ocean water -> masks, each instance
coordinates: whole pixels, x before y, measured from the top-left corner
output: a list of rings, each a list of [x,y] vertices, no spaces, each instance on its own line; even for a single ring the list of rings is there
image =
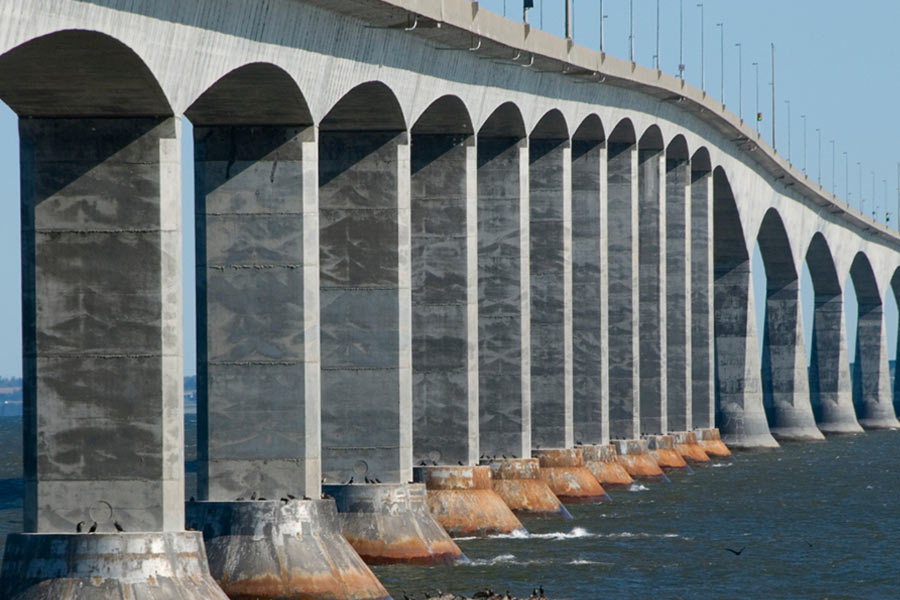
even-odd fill
[[[612,503],[569,507],[575,520],[524,520],[530,536],[458,540],[470,563],[453,567],[378,566],[375,571],[396,599],[438,590],[469,594],[486,586],[523,596],[540,585],[553,600],[653,597],[660,598],[813,598],[880,599],[900,597],[900,432],[888,431],[830,438],[822,443],[785,444],[779,450],[737,453],[735,461],[671,475],[671,484],[642,483],[632,491],[612,491]],[[0,534],[21,529],[22,500],[20,419],[0,418]],[[195,450],[192,419],[188,420],[186,457],[192,459]],[[193,494],[195,478],[189,462],[187,494]],[[744,550],[738,557],[725,549]]]

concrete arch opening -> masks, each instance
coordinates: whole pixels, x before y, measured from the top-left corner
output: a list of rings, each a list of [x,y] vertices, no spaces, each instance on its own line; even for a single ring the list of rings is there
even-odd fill
[[[323,475],[328,483],[344,483],[361,476],[399,483],[411,480],[411,391],[409,346],[400,342],[409,335],[410,324],[400,316],[409,314],[409,280],[408,247],[400,249],[400,231],[409,230],[409,191],[404,183],[409,177],[409,148],[401,108],[391,89],[379,82],[369,82],[352,89],[330,110],[320,124],[318,165],[319,173],[319,245]],[[366,447],[360,447],[360,440],[367,440]]]
[[[575,441],[587,444],[606,444],[609,440],[609,429],[606,417],[609,410],[608,382],[605,376],[607,357],[606,316],[608,285],[604,272],[605,256],[603,227],[606,223],[606,137],[602,121],[597,115],[590,115],[582,121],[572,138],[572,300],[573,396],[573,432]]]
[[[631,120],[624,119],[618,123],[609,136],[607,154],[607,208],[608,274],[609,284],[607,313],[609,349],[608,359],[609,395],[609,417],[610,437],[614,439],[637,439],[640,434],[640,417],[639,396],[640,374],[638,360],[639,331],[638,326],[639,311],[637,281],[639,276],[637,247],[638,239],[637,197],[638,187],[638,159],[636,134]]]
[[[691,286],[690,299],[690,374],[692,426],[696,428],[715,428],[715,367],[713,305],[713,212],[712,208],[713,192],[712,168],[709,153],[705,147],[701,147],[690,158],[690,171],[689,224],[689,242],[686,246],[690,253],[689,269]]]
[[[542,117],[530,135],[529,146],[529,184],[530,294],[532,433],[532,448],[564,448],[573,446],[572,393],[571,313],[572,307],[571,284],[571,152],[568,127],[561,112],[553,109]]]
[[[639,318],[640,426],[642,434],[660,434],[668,432],[667,410],[666,321],[665,301],[666,293],[665,256],[665,192],[662,175],[665,164],[664,141],[659,126],[653,125],[646,130],[638,142],[638,206]]]
[[[761,378],[764,406],[772,435],[781,440],[808,440],[823,439],[822,433],[816,428],[810,400],[806,358],[802,329],[798,271],[794,264],[790,242],[782,218],[774,208],[770,208],[763,217],[757,236],[757,242],[764,265],[766,280],[765,312],[763,327]]]
[[[857,328],[853,369],[853,400],[859,424],[866,429],[891,429],[900,427],[894,411],[887,358],[882,300],[871,264],[864,253],[860,252],[855,256],[850,269],[850,275],[857,302]]]
[[[530,378],[526,367],[530,352],[530,337],[524,324],[530,320],[529,269],[528,147],[524,122],[517,106],[507,102],[495,109],[479,130],[477,145],[478,272],[479,424],[481,453],[488,457],[513,456],[531,456],[531,409]]]
[[[822,234],[817,232],[813,237],[806,252],[806,264],[811,278],[814,296],[813,325],[809,366],[809,378],[810,400],[818,428],[825,433],[854,433],[863,431],[857,421],[852,398],[852,385],[845,332],[843,295],[830,247]]]
[[[475,150],[473,126],[467,108],[457,96],[443,96],[432,103],[413,125],[411,140],[411,218],[413,422],[413,464],[438,462],[445,465],[478,464],[478,408],[477,355],[469,351],[477,342],[477,264],[475,260],[476,242]]]
[[[754,317],[753,296],[751,292],[750,261],[739,213],[731,186],[723,169],[717,166],[713,172],[713,247],[714,269],[714,307],[716,422],[728,447],[773,447],[777,445],[769,430],[764,409],[761,391],[759,358]]]
[[[692,184],[689,147],[684,136],[678,135],[667,145],[665,153],[665,178],[664,227],[660,236],[665,250],[664,259],[660,262],[665,273],[665,293],[661,298],[665,308],[666,344],[665,348],[666,416],[666,431],[689,431],[693,429],[692,409],[691,366],[691,308],[689,295],[691,280],[691,202],[689,197]]]

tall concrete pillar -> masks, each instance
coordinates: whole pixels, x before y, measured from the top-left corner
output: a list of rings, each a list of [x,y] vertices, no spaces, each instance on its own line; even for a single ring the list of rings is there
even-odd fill
[[[319,250],[322,386],[322,431],[324,492],[335,497],[344,535],[368,563],[401,562],[428,563],[458,560],[463,554],[428,513],[424,485],[406,483],[412,480],[412,333],[410,204],[410,150],[402,114],[393,93],[379,83],[366,83],[348,92],[319,125]]]
[[[638,227],[639,231],[638,244],[639,263],[640,341],[639,347],[640,373],[640,426],[642,434],[660,434],[668,431],[666,341],[667,328],[666,289],[666,187],[663,183],[663,170],[665,163],[662,138],[658,129],[654,127],[643,135],[638,146]]]
[[[716,420],[725,442],[732,447],[774,447],[778,445],[770,434],[763,405],[760,378],[760,368],[755,321],[755,310],[749,259],[739,215],[729,183],[720,169],[716,169],[713,174],[714,244],[714,299],[716,372]]]
[[[846,343],[843,303],[841,294],[820,293],[817,289],[815,294],[810,366],[810,396],[818,428],[825,433],[855,433],[863,431],[857,421],[853,403],[853,389]]]
[[[860,293],[861,286],[857,286],[857,294],[859,311],[856,350],[853,372],[853,397],[859,424],[866,429],[894,429],[900,427],[895,415],[891,393],[886,347],[882,306],[879,297]]]
[[[689,241],[691,203],[690,198],[690,163],[684,138],[679,137],[668,146],[666,153],[665,233],[665,247],[666,292],[664,302],[666,309],[666,383],[667,430],[671,431],[684,432],[692,430],[692,345],[691,304],[689,296],[691,285],[692,248]]]
[[[607,159],[602,126],[596,117],[581,126],[572,139],[572,290],[573,364],[573,430],[575,442],[593,445],[607,445],[609,438],[609,390],[606,370],[608,341],[607,337],[608,273],[607,269],[605,215],[607,209],[606,186]],[[600,456],[599,450],[586,456]]]
[[[411,176],[413,436],[414,480],[426,484],[428,505],[437,522],[453,536],[508,534],[525,528],[492,488],[490,466],[479,466],[478,384],[477,157],[472,125],[462,103],[454,97],[444,97],[435,102],[418,120],[412,131]]]
[[[551,113],[539,123],[531,137],[529,146],[530,236],[531,361],[532,443],[533,448],[568,448],[573,445],[572,416],[571,309],[571,153],[564,121],[559,113]]]
[[[895,415],[900,415],[900,377],[897,377],[895,372],[893,379],[893,402],[895,413]],[[890,284],[891,290],[894,295],[895,300],[900,306],[900,269],[898,269],[892,277]],[[900,336],[898,336],[897,343],[897,349],[900,349]],[[900,355],[900,354],[895,354],[895,358]]]
[[[690,251],[690,260],[687,266],[690,272],[690,289],[689,293],[690,311],[690,389],[692,426],[696,428],[715,428],[715,348],[714,344],[713,285],[713,183],[708,152],[702,148],[691,157],[690,186],[689,200],[690,206],[690,225],[687,229]]]
[[[640,416],[639,395],[640,367],[638,359],[639,308],[638,301],[638,217],[637,188],[638,155],[633,128],[629,122],[622,122],[609,137],[607,156],[608,172],[608,218],[606,224],[608,247],[608,329],[609,425],[610,437],[614,439],[634,439],[640,436]]]

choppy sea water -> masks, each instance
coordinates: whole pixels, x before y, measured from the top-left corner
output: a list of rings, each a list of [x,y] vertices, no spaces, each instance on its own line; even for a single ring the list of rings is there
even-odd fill
[[[671,476],[671,484],[642,484],[633,491],[612,492],[613,502],[598,505],[569,507],[575,520],[525,520],[531,536],[458,540],[470,563],[454,567],[379,567],[374,570],[396,598],[436,590],[469,594],[484,587],[526,596],[539,584],[553,600],[651,597],[666,598],[813,598],[879,599],[900,597],[900,432],[878,432],[829,439],[820,443],[784,444],[780,450],[738,453],[735,461]],[[0,534],[22,529],[22,500],[20,419],[0,418]],[[189,420],[187,458],[193,458],[194,438]],[[188,494],[196,478],[189,473]],[[744,551],[737,557],[725,548]]]

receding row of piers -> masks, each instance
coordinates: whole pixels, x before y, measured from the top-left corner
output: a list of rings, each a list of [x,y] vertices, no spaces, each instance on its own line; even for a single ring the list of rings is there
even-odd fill
[[[826,433],[898,426],[890,389],[881,298],[871,265],[859,252],[850,271],[860,304],[854,373],[850,374],[840,281],[824,236],[812,237],[807,257],[815,288],[813,357],[807,374],[797,268],[782,218],[771,208],[756,235],[766,267],[766,314],[760,362],[748,247],[730,180],[703,147],[691,152],[683,135],[666,141],[657,125],[639,133],[627,117],[608,129],[593,115],[572,131],[560,112],[551,108],[530,132],[516,104],[502,103],[477,128],[459,97],[441,96],[410,127],[391,88],[374,81],[354,87],[317,122],[289,74],[267,63],[243,66],[218,81],[184,112],[193,126],[197,288],[198,490],[185,504],[183,445],[180,149],[183,126],[154,86],[129,79],[134,95],[99,108],[80,95],[42,105],[2,74],[66,47],[91,47],[129,74],[145,68],[138,58],[107,38],[73,30],[43,38],[0,56],[0,78],[20,119],[25,393],[25,534],[10,536],[0,588],[9,597],[42,598],[41,585],[86,586],[85,599],[123,595],[189,598],[222,598],[213,580],[232,598],[383,598],[388,595],[367,565],[387,563],[435,564],[464,558],[451,537],[524,531],[520,516],[569,517],[565,504],[601,502],[634,479],[666,480],[665,472],[730,456],[728,447],[774,447],[777,439],[819,439]],[[156,564],[153,581],[127,570],[130,559]],[[34,558],[45,559],[46,569],[29,569]],[[87,522],[98,533],[78,535]]]

